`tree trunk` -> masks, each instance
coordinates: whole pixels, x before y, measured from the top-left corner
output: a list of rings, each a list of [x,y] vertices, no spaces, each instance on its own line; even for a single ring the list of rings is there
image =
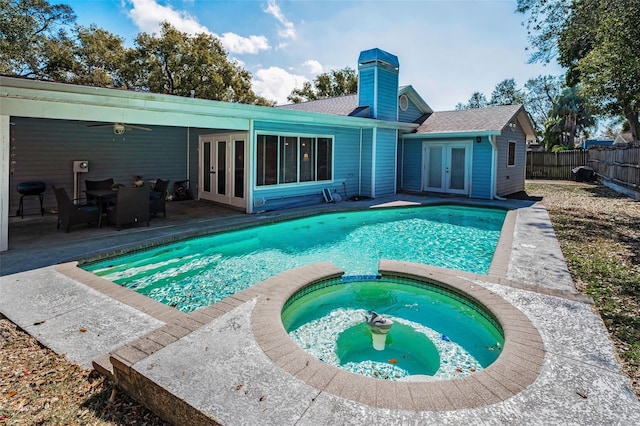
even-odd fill
[[[630,128],[634,141],[640,141],[640,123],[638,119],[639,115],[638,111],[625,110],[624,113],[627,120],[629,124]]]

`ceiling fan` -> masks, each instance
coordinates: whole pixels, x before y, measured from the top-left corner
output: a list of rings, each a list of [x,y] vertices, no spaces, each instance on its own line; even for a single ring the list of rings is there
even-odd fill
[[[125,131],[130,130],[138,130],[151,131],[152,129],[146,127],[135,125],[130,125],[122,123],[112,123],[108,124],[98,124],[88,125],[87,127],[99,128],[110,127],[113,129],[113,133],[117,135],[121,135],[125,133]]]

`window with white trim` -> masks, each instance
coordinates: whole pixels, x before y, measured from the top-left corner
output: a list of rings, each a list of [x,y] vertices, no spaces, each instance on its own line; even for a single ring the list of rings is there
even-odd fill
[[[257,134],[256,161],[256,185],[261,186],[310,182],[332,180],[333,148],[333,137],[304,136],[269,134]]]
[[[510,167],[514,167],[516,162],[516,142],[512,141],[508,141],[507,166]]]

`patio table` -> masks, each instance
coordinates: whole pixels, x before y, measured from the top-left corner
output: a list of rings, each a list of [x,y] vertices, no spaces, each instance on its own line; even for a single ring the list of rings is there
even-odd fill
[[[117,190],[111,189],[106,190],[91,190],[85,191],[86,195],[94,197],[98,200],[98,202],[100,209],[100,213],[98,225],[100,229],[102,225],[102,219],[107,206],[109,202],[117,198]]]

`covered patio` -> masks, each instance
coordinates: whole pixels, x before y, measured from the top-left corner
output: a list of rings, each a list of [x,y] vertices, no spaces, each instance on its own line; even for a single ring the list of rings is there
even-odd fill
[[[344,117],[183,97],[79,86],[0,76],[0,244],[0,251],[10,250],[9,221],[19,209],[21,194],[16,190],[19,184],[27,182],[44,182],[46,189],[44,193],[44,211],[50,211],[57,206],[51,186],[61,187],[78,198],[85,196],[85,180],[110,179],[129,187],[140,175],[145,182],[161,179],[170,181],[170,193],[173,184],[179,181],[189,181],[194,199],[206,199],[233,206],[246,213],[272,208],[264,204],[274,200],[286,206],[292,197],[311,198],[318,203],[322,201],[321,189],[329,184],[340,189],[357,190],[363,177],[357,170],[357,163],[363,154],[357,152],[363,129],[370,133],[378,127],[393,135],[399,129],[409,130],[415,128],[415,124],[387,122],[356,117]],[[257,132],[325,132],[335,135],[335,157],[348,160],[341,172],[345,177],[334,174],[330,180],[304,182],[300,185],[289,185],[285,192],[263,187],[259,197],[255,196],[256,165],[255,140]],[[26,197],[24,215],[40,214],[40,204]],[[74,169],[76,163],[89,163],[81,170]]]
[[[47,188],[43,195],[45,212],[57,207],[51,185],[65,188],[69,195],[84,196],[84,179],[100,179],[113,178],[115,182],[130,185],[138,174],[149,180],[159,178],[170,179],[172,184],[180,180],[189,180],[195,188],[198,181],[198,135],[224,131],[249,131],[251,116],[246,110],[247,106],[234,107],[223,103],[171,96],[68,85],[4,77],[0,77],[0,86],[2,90],[0,124],[0,193],[0,251],[10,249],[9,222],[18,208],[20,195],[16,190],[17,184],[27,181],[43,181]],[[88,161],[88,172],[76,174],[73,168],[74,160]],[[39,213],[39,208],[34,201],[25,199],[25,215]],[[135,125],[119,129],[118,122]]]

